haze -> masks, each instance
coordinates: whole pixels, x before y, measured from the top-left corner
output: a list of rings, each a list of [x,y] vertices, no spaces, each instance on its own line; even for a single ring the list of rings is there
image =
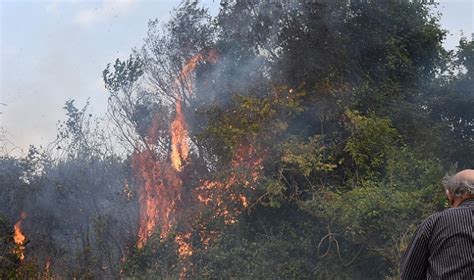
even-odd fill
[[[146,34],[148,20],[156,18],[163,22],[167,20],[172,9],[178,6],[180,1],[146,1],[124,0],[82,1],[71,0],[67,1],[4,1],[0,3],[1,15],[1,80],[0,113],[3,151],[10,154],[23,155],[30,144],[38,146],[46,145],[55,138],[57,121],[65,118],[62,106],[67,99],[75,99],[79,107],[83,106],[89,97],[93,114],[99,116],[103,115],[106,109],[107,95],[102,82],[101,73],[107,63],[112,62],[117,58],[127,57],[133,47],[140,47]],[[445,42],[446,49],[454,49],[461,36],[471,37],[473,32],[473,2],[469,0],[451,1],[443,0],[435,10],[442,13],[441,25],[450,32]],[[216,14],[219,7],[219,1],[207,0],[201,2],[210,9],[211,14]]]

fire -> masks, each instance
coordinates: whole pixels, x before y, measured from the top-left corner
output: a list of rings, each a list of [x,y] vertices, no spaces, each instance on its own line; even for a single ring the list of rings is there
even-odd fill
[[[173,88],[177,99],[175,111],[175,117],[170,127],[171,141],[171,159],[173,167],[178,171],[181,171],[183,167],[183,162],[186,161],[189,155],[189,135],[186,120],[182,110],[183,103],[182,96],[186,94],[181,89],[185,89],[190,96],[192,93],[192,84],[189,77],[191,73],[193,73],[199,62],[207,58],[208,62],[215,63],[217,59],[217,54],[215,51],[211,51],[206,58],[203,54],[198,54],[192,57],[183,67],[178,77],[174,82]]]
[[[127,201],[130,201],[132,199],[133,195],[132,191],[131,190],[127,179],[125,179],[124,184],[124,186],[123,193]]]
[[[139,195],[140,220],[137,247],[142,248],[150,235],[154,233],[157,225],[161,225],[161,236],[166,238],[175,222],[175,218],[172,214],[176,212],[181,193],[181,181],[172,167],[165,162],[161,162],[157,161],[152,151],[146,151],[135,154],[132,159],[132,168],[141,187]]]
[[[192,57],[183,67],[178,77],[174,82],[172,88],[176,97],[175,116],[170,126],[169,131],[171,138],[171,149],[169,158],[161,159],[155,152],[157,138],[158,122],[154,118],[147,135],[147,149],[139,149],[132,157],[132,170],[136,181],[139,185],[139,223],[137,247],[141,250],[150,236],[160,227],[161,233],[161,238],[167,237],[175,225],[181,200],[182,181],[179,175],[188,159],[190,151],[190,141],[187,123],[183,111],[185,91],[190,95],[192,91],[192,85],[190,77],[199,63],[204,60],[212,63],[217,60],[217,52],[211,51],[207,55],[199,54]],[[178,236],[175,240],[179,246],[179,255],[183,257],[192,255],[192,249],[187,241],[188,235]]]
[[[224,180],[206,181],[202,183],[201,187],[197,188],[197,199],[205,205],[214,209],[214,218],[222,217],[225,224],[235,224],[238,216],[242,210],[248,207],[248,201],[247,197],[244,193],[245,188],[251,190],[255,189],[252,185],[258,181],[263,165],[263,160],[257,153],[256,149],[249,145],[241,145],[236,150],[231,163],[232,171]]]
[[[245,208],[249,207],[248,206],[248,204],[246,196],[242,195],[240,195],[240,198],[242,202],[242,206]]]
[[[26,239],[26,238],[23,233],[21,229],[21,224],[22,220],[19,220],[14,226],[14,240],[17,245],[23,245]]]
[[[53,277],[51,277],[51,260],[49,256],[47,256],[45,260],[45,266],[44,264],[43,274],[41,279],[45,279],[43,280],[49,279],[53,279]]]
[[[170,235],[184,214],[182,197],[183,181],[183,170],[189,162],[190,148],[191,141],[184,111],[186,104],[186,96],[190,96],[193,91],[192,80],[190,76],[201,62],[216,63],[218,56],[216,51],[210,51],[206,55],[198,54],[192,57],[184,66],[172,86],[173,93],[176,97],[175,114],[169,128],[169,133],[171,140],[169,155],[156,154],[159,129],[158,118],[154,118],[147,134],[145,146],[138,149],[132,156],[132,169],[135,180],[139,187],[138,195],[139,203],[139,224],[137,246],[139,250],[144,247],[149,237],[159,229],[162,240]],[[252,190],[260,175],[263,167],[262,159],[251,145],[242,145],[236,148],[229,170],[224,179],[209,180],[201,182],[201,186],[195,189],[190,201],[185,201],[196,206],[185,218],[189,220],[189,228],[182,232],[177,233],[174,239],[178,247],[177,253],[182,263],[179,279],[184,279],[192,268],[192,263],[190,257],[194,254],[192,242],[193,233],[199,237],[204,248],[208,248],[213,240],[218,237],[218,231],[207,228],[206,222],[200,223],[211,209],[212,219],[222,218],[224,224],[230,225],[238,222],[237,218],[245,208],[249,208],[249,202],[245,192]],[[129,194],[128,182],[126,180],[124,193]]]
[[[182,209],[183,169],[189,163],[190,147],[191,142],[184,110],[186,104],[185,97],[191,95],[193,90],[190,76],[202,60],[213,64],[217,59],[217,52],[211,51],[205,55],[199,54],[192,57],[183,67],[172,88],[176,97],[175,114],[169,128],[169,132],[171,139],[171,149],[168,156],[157,154],[158,122],[154,119],[149,129],[146,139],[146,148],[138,149],[132,156],[132,169],[136,182],[139,186],[138,196],[139,202],[139,223],[137,247],[140,249],[144,247],[149,237],[159,229],[161,233],[160,238],[165,239],[174,230],[179,218],[186,212]],[[195,189],[190,203],[196,203],[196,207],[188,217],[192,230],[177,233],[174,239],[178,247],[177,252],[179,257],[184,264],[179,277],[184,279],[192,265],[189,260],[193,253],[192,239],[193,233],[200,237],[202,243],[206,249],[211,242],[217,238],[218,232],[206,228],[205,224],[199,222],[207,211],[200,211],[204,209],[210,209],[213,214],[213,218],[222,218],[225,224],[236,224],[238,215],[250,205],[245,192],[253,189],[253,185],[259,178],[262,168],[262,159],[257,154],[256,149],[249,145],[241,145],[235,149],[235,153],[230,166],[230,173],[221,180],[210,180],[201,182],[201,186]],[[127,181],[124,189],[128,189]]]
[[[181,71],[179,76],[175,81],[175,87],[177,95],[180,95],[180,85],[184,87],[187,90],[188,94],[192,94],[192,85],[189,79],[189,75],[194,71],[199,62],[203,60],[204,56],[202,54],[198,54],[194,56],[184,65],[184,66]]]
[[[14,252],[18,254],[21,262],[22,261],[26,258],[25,257],[24,253],[25,249],[26,237],[22,231],[21,226],[22,221],[26,218],[26,212],[21,211],[21,216],[20,218],[14,226],[14,241],[17,246],[17,248]]]
[[[178,171],[181,171],[183,166],[183,161],[185,161],[189,154],[189,147],[188,140],[189,138],[186,121],[182,111],[182,102],[180,98],[179,98],[176,104],[176,116],[171,125],[170,134],[171,132],[171,159],[173,167]]]
[[[180,258],[185,259],[189,257],[193,254],[192,248],[190,243],[191,233],[186,233],[184,234],[176,235],[175,240],[178,245],[178,254]]]

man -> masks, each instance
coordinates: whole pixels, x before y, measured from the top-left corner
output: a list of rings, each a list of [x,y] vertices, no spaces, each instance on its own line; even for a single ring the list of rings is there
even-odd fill
[[[450,279],[474,280],[474,170],[464,170],[451,177],[446,178],[444,182],[445,193],[452,208],[434,214],[427,218],[419,227],[405,254],[402,259],[401,268],[401,279],[406,280],[429,279]]]

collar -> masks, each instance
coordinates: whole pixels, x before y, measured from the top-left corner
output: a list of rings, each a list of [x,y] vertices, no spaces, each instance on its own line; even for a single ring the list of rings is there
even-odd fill
[[[458,207],[474,207],[474,198],[468,198],[464,200]]]

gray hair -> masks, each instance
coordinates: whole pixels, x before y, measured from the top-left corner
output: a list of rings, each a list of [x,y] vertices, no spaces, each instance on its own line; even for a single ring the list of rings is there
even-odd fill
[[[444,177],[443,182],[444,189],[447,190],[456,197],[460,197],[467,193],[467,194],[474,195],[474,181],[470,180],[467,178],[463,178],[455,175],[451,176],[448,175]]]

